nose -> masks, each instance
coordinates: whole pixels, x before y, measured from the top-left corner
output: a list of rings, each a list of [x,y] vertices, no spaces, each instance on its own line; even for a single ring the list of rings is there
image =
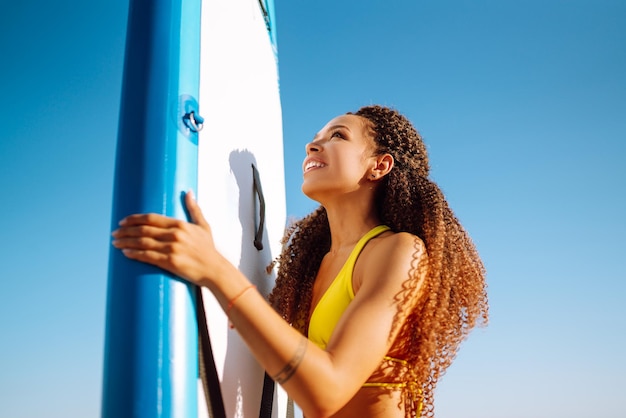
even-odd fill
[[[306,154],[309,155],[310,153],[319,152],[320,152],[322,147],[321,144],[315,141],[313,141],[305,145]]]

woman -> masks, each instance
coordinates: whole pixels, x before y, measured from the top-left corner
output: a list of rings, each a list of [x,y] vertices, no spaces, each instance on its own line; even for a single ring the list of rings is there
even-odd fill
[[[193,223],[153,214],[132,215],[121,221],[112,243],[129,258],[153,264],[211,290],[264,369],[287,391],[307,417],[376,417],[433,416],[433,388],[456,354],[459,344],[477,322],[487,323],[487,304],[484,268],[472,242],[448,206],[439,188],[428,178],[429,165],[424,142],[408,120],[394,110],[378,106],[369,106],[331,120],[306,147],[302,191],[322,206],[289,228],[284,238],[285,248],[277,261],[279,265],[276,287],[270,296],[271,307],[242,274],[215,249],[210,228],[190,193],[185,199]]]

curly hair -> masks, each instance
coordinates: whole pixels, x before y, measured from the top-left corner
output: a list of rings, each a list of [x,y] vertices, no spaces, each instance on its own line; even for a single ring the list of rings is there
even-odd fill
[[[411,365],[408,378],[416,384],[407,385],[403,392],[406,417],[434,417],[434,388],[455,357],[460,344],[475,325],[487,325],[488,307],[484,266],[472,241],[450,208],[441,190],[429,177],[429,162],[424,142],[409,120],[394,109],[375,105],[361,108],[353,114],[367,119],[370,137],[374,138],[376,154],[389,153],[395,160],[394,168],[384,178],[375,200],[380,220],[395,232],[410,232],[424,241],[427,254],[427,270],[418,301],[399,306],[407,311],[394,345],[401,346],[407,362]],[[326,210],[321,206],[312,213],[288,227],[283,238],[283,251],[277,259],[279,266],[275,288],[270,295],[270,303],[289,322],[306,335],[314,280],[323,257],[330,250],[330,232]]]

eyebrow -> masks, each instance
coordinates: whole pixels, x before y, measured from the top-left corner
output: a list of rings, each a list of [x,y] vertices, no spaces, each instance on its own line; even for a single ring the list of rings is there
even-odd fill
[[[349,127],[345,125],[337,124],[338,125],[333,125],[328,128],[328,131],[330,131],[341,128],[341,129],[345,129],[351,132],[350,128]],[[314,140],[319,137],[320,133],[318,131],[318,133],[314,135],[313,140]]]

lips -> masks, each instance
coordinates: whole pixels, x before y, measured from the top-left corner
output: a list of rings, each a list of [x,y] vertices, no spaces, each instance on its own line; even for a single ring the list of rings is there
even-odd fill
[[[325,167],[327,165],[326,164],[318,160],[312,159],[306,159],[303,165],[303,169],[304,173],[319,168]]]

